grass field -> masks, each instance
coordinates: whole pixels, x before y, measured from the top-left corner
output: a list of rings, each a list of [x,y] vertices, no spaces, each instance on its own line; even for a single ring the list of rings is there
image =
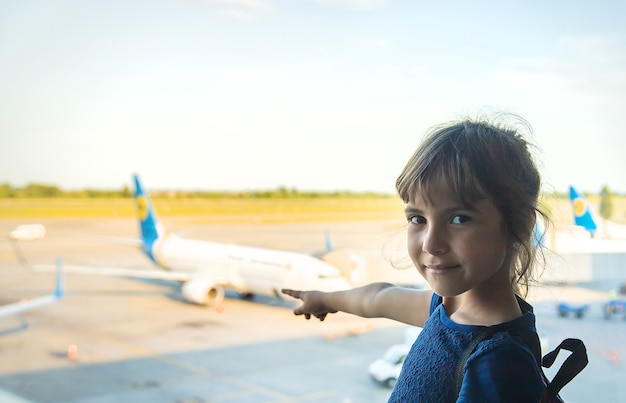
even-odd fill
[[[195,199],[156,198],[152,200],[160,216],[204,216],[207,222],[293,222],[342,221],[398,218],[403,216],[403,204],[398,198],[383,198],[343,199],[339,198],[301,199]],[[135,202],[129,198],[117,199],[0,199],[0,219],[82,218],[135,217]],[[572,223],[571,208],[567,199],[550,196],[543,198],[556,225]],[[611,220],[620,223],[626,224],[626,197],[618,196],[613,198],[613,213]],[[588,199],[597,212],[599,198],[593,196]]]
[[[340,221],[402,217],[403,204],[398,198],[362,199],[199,199],[180,199],[154,198],[153,202],[158,214],[162,216],[204,216],[219,222],[296,222],[319,221]],[[134,217],[136,213],[134,200],[121,199],[0,199],[0,219],[75,218]]]

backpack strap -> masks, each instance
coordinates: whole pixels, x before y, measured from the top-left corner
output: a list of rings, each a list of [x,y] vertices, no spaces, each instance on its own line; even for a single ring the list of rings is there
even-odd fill
[[[560,343],[555,349],[545,355],[539,367],[546,386],[546,391],[542,397],[542,401],[561,401],[558,395],[562,388],[567,384],[587,366],[588,362],[588,358],[585,345],[580,339],[571,338],[567,338]],[[467,347],[459,359],[454,376],[456,394],[455,401],[458,397],[462,386],[465,364],[480,343],[490,337],[501,329],[489,328],[476,336]],[[571,353],[565,360],[551,381],[546,376],[541,367],[550,368],[556,359],[561,349],[570,351]]]
[[[475,337],[471,341],[459,359],[454,376],[456,395],[454,401],[457,400],[461,389],[464,376],[464,369],[466,361],[468,360],[470,356],[481,342],[487,339],[500,330],[496,328],[491,327],[481,332]]]
[[[579,339],[571,338],[567,338],[560,343],[558,347],[543,357],[542,367],[550,368],[554,362],[561,349],[570,351],[571,353],[565,360],[551,381],[548,382],[546,393],[551,397],[556,397],[562,388],[574,378],[579,373],[585,368],[588,363],[588,359],[585,344]]]

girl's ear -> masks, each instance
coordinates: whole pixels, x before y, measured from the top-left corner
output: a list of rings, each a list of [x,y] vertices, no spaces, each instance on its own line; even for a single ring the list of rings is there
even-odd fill
[[[513,234],[509,234],[507,242],[508,247],[514,251],[518,251],[521,246],[521,243],[518,237],[514,236]]]

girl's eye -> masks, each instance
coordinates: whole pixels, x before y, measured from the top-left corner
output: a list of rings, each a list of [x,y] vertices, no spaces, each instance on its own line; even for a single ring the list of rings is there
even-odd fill
[[[424,217],[418,215],[414,215],[409,217],[408,218],[409,223],[414,224],[424,224],[426,221]]]
[[[452,216],[451,223],[454,224],[462,224],[471,220],[472,219],[468,216],[464,215],[457,215],[453,217]]]

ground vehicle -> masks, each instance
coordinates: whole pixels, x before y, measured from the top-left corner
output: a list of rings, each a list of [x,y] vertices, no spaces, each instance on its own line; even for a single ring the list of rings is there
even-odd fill
[[[564,317],[571,313],[577,318],[582,318],[586,312],[590,308],[589,304],[581,304],[577,305],[564,302],[558,303],[558,312],[559,316]]]
[[[369,370],[370,376],[377,382],[382,384],[388,387],[393,388],[401,371],[404,360],[414,342],[423,328],[411,326],[406,328],[403,343],[393,345],[387,349],[382,358],[378,359],[369,365]]]
[[[626,300],[620,299],[612,299],[607,302],[603,304],[604,319],[609,319],[611,314],[615,314],[624,313],[624,319],[626,319]]]
[[[383,357],[373,362],[369,367],[369,373],[374,380],[390,388],[394,387],[401,370],[404,360],[412,345],[404,344],[396,344],[388,348]]]

